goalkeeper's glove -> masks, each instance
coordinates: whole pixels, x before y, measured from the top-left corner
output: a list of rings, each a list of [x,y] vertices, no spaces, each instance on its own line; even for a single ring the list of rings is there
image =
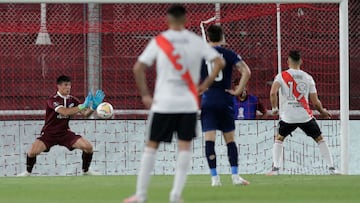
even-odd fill
[[[97,109],[98,105],[102,103],[105,96],[104,92],[101,90],[97,90],[95,96],[93,96],[92,101],[92,109],[95,110]]]
[[[82,110],[89,107],[91,103],[93,100],[93,96],[91,92],[89,91],[88,95],[85,99],[84,103],[78,105],[78,107],[81,111]]]

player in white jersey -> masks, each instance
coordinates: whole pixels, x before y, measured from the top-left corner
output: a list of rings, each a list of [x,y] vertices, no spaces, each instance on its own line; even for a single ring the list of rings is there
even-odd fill
[[[174,133],[176,133],[178,141],[178,155],[174,180],[173,187],[170,193],[170,202],[176,203],[181,202],[181,196],[186,180],[186,174],[191,161],[191,141],[196,135],[197,112],[199,108],[199,104],[198,95],[207,89],[217,76],[220,71],[224,66],[224,62],[216,50],[212,48],[203,41],[201,37],[185,29],[185,8],[181,6],[173,6],[168,9],[167,14],[169,29],[152,39],[134,66],[135,79],[144,103],[146,107],[150,109],[148,134],[148,138],[139,170],[135,195],[124,200],[124,203],[145,202],[147,199],[147,189],[156,158],[156,152],[159,146],[160,142],[171,142]],[[157,77],[155,87],[154,98],[152,98],[147,87],[145,77],[145,69],[153,64],[156,59],[156,65]],[[197,86],[200,76],[200,71],[202,59],[214,62],[214,70],[210,76],[203,81],[199,87]]]
[[[302,63],[301,55],[299,51],[290,51],[288,58],[289,69],[277,75],[272,85],[270,93],[270,99],[272,107],[272,113],[275,115],[279,113],[280,119],[278,133],[276,136],[273,148],[273,168],[267,175],[279,175],[280,163],[283,150],[283,142],[286,137],[298,127],[304,131],[306,135],[312,137],[318,144],[321,153],[329,168],[330,174],[335,174],[339,173],[335,168],[329,148],[323,137],[320,129],[315,119],[309,106],[309,97],[316,110],[320,112],[320,116],[325,119],[331,119],[331,114],[324,109],[318,97],[315,83],[311,75],[299,69]],[[278,108],[278,93],[279,91],[280,103],[280,111]]]

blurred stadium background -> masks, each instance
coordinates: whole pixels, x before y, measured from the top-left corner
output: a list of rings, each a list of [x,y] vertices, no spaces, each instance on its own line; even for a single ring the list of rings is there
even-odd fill
[[[43,123],[45,100],[56,91],[55,80],[61,73],[72,77],[72,94],[82,99],[89,89],[103,88],[107,96],[105,100],[110,102],[117,111],[113,120],[104,121],[88,120],[78,120],[70,122],[73,130],[87,137],[94,145],[97,151],[93,165],[105,174],[136,174],[138,160],[141,154],[144,137],[145,114],[133,80],[132,67],[141,51],[151,38],[166,28],[164,13],[169,4],[96,4],[91,6],[86,4],[46,4],[46,31],[41,23],[42,8],[40,4],[8,4],[2,3],[0,8],[0,125],[2,129],[0,145],[0,175],[11,176],[23,170],[26,150],[39,134]],[[273,78],[277,73],[277,55],[276,4],[220,4],[220,9],[216,11],[214,2],[206,4],[185,4],[188,12],[187,28],[201,35],[200,22],[218,14],[217,22],[225,28],[227,47],[239,53],[248,64],[252,72],[252,77],[248,87],[249,92],[258,96],[269,110],[270,106],[268,95]],[[339,46],[339,4],[281,4],[281,40],[282,67],[286,69],[286,56],[289,50],[295,48],[302,51],[304,59],[304,69],[312,74],[317,83],[320,98],[327,109],[338,112],[340,107]],[[236,133],[240,149],[241,173],[262,173],[271,168],[271,150],[276,121],[270,116],[267,121],[238,121]],[[295,136],[289,139],[284,158],[284,168],[287,173],[326,174],[326,167],[317,153],[317,147],[312,141],[301,136]],[[351,119],[360,118],[360,88],[358,83],[360,64],[360,1],[349,0],[349,17],[350,101]],[[34,171],[37,175],[79,175],[79,152],[68,152],[62,148],[56,148],[48,154],[39,156],[38,164]],[[334,154],[335,161],[340,165],[340,127],[339,114],[334,114],[334,120],[319,122]],[[174,157],[175,145],[161,147],[160,166],[153,172],[157,174],[173,174],[172,161]],[[193,159],[193,173],[208,173],[203,155],[203,138],[199,137],[195,142],[193,151],[196,155]],[[359,173],[360,156],[357,150],[351,152],[354,158],[350,159],[351,173]],[[52,44],[36,43],[40,31],[48,34]],[[154,69],[149,69],[148,83],[153,88],[155,77]],[[353,150],[359,139],[353,134],[350,138]],[[225,167],[220,171],[228,174],[226,157],[220,165]],[[356,132],[360,132],[355,121],[351,125]],[[219,156],[226,156],[226,149],[221,149]],[[299,130],[295,134],[303,135]],[[222,141],[218,140],[218,145],[222,145]]]

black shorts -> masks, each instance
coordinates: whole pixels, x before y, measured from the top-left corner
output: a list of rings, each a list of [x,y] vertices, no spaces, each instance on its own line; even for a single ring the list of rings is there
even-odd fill
[[[149,115],[149,127],[148,132],[150,133],[149,138],[151,141],[162,142],[171,142],[175,132],[179,140],[190,141],[196,136],[197,113],[153,113]]]
[[[315,118],[314,118],[309,121],[305,123],[287,123],[283,121],[280,121],[279,123],[279,127],[278,132],[281,136],[285,137],[292,133],[298,126],[306,135],[311,137],[314,139],[318,138],[322,133],[319,126],[316,121]]]

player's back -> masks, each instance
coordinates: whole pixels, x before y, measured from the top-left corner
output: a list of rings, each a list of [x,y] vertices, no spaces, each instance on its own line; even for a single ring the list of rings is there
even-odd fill
[[[213,48],[215,48],[220,54],[223,58],[225,60],[226,64],[223,70],[221,71],[207,91],[206,90],[202,96],[202,105],[233,105],[233,96],[225,91],[227,89],[231,89],[232,73],[235,65],[242,60],[241,57],[234,52],[228,49],[218,46]],[[205,79],[209,74],[212,70],[212,64],[203,60],[201,72],[201,79]]]
[[[301,70],[289,69],[276,76],[275,81],[279,82],[281,86],[279,94],[280,100],[280,118],[284,121],[288,123],[301,123],[309,121],[313,118],[311,110],[309,106],[309,93],[316,93],[315,83],[311,75]]]
[[[172,30],[171,29],[162,33],[153,39],[138,60],[145,63],[150,66],[155,58],[157,75],[154,97],[154,102],[151,108],[152,112],[173,112],[171,113],[196,112],[198,109],[198,98],[197,87],[200,77],[201,62],[204,57],[211,60],[217,57],[218,53],[208,45],[204,43],[200,36],[185,29],[180,31]]]

